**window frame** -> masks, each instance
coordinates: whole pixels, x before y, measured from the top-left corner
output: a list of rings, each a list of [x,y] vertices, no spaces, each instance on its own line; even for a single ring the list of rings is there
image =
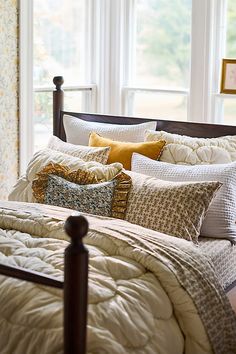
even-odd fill
[[[135,27],[136,19],[135,12],[136,0],[86,0],[86,32],[87,36],[86,45],[85,78],[88,85],[72,87],[65,85],[63,90],[92,90],[92,102],[90,106],[85,94],[84,106],[85,110],[96,113],[118,115],[132,115],[132,101],[136,92],[150,92],[158,94],[180,94],[188,97],[187,120],[200,122],[223,123],[223,104],[225,99],[235,99],[236,96],[232,97],[219,93],[221,62],[225,52],[226,26],[226,12],[227,0],[192,0],[191,37],[191,53],[190,84],[189,89],[178,88],[169,90],[161,87],[152,88],[146,87],[134,87],[133,82],[133,76],[135,61]],[[33,1],[20,0],[20,94],[19,98],[20,108],[20,172],[24,172],[33,150],[33,95],[34,91],[33,82]],[[53,91],[53,87],[45,87],[44,89]],[[35,90],[43,90],[43,87],[36,87]]]

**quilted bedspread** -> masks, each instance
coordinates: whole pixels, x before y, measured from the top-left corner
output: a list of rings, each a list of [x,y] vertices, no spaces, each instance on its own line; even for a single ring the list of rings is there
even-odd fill
[[[198,247],[189,242],[136,226],[125,221],[87,215],[90,227],[88,235],[85,239],[90,254],[89,283],[88,337],[88,353],[131,354],[177,354],[181,353],[194,354],[216,353],[223,354],[236,353],[236,318],[208,260]],[[14,279],[0,276],[0,353],[33,354],[63,353],[62,321],[62,290],[38,285]],[[63,230],[64,219],[72,212],[61,208],[33,204],[2,202],[0,206],[0,263],[15,265],[49,274],[59,279],[63,279],[63,252],[68,243],[68,239]]]

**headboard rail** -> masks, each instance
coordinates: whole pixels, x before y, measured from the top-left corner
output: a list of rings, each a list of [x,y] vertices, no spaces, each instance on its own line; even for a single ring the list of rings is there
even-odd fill
[[[194,122],[174,121],[168,120],[133,117],[85,113],[80,113],[64,111],[64,95],[62,87],[64,81],[62,75],[54,78],[53,81],[56,87],[53,93],[53,133],[58,137],[64,141],[66,141],[65,131],[63,125],[63,116],[68,115],[73,116],[86,121],[93,122],[97,122],[109,124],[116,124],[129,125],[138,124],[155,120],[157,124],[156,130],[163,130],[171,133],[185,135],[193,137],[212,138],[229,135],[236,135],[236,126],[218,124],[198,123]]]

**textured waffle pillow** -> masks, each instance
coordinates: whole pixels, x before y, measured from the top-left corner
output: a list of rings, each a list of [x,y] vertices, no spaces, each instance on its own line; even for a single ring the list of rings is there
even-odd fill
[[[110,149],[109,147],[95,148],[90,147],[81,145],[76,145],[65,142],[56,137],[57,136],[52,136],[50,139],[47,147],[50,149],[70,155],[76,157],[78,157],[85,161],[95,161],[104,164],[106,164],[109,156]]]
[[[126,170],[131,170],[131,158],[133,153],[136,152],[144,155],[149,157],[153,159],[158,159],[166,142],[162,141],[148,142],[136,143],[132,143],[116,141],[106,138],[102,137],[94,132],[90,134],[89,145],[95,147],[105,147],[109,146],[111,148],[108,160],[108,163],[120,162]]]
[[[50,164],[61,164],[66,166],[72,170],[81,170],[91,172],[95,174],[98,181],[103,182],[110,180],[116,176],[122,169],[122,165],[119,163],[108,165],[103,165],[99,163],[94,161],[86,162],[79,158],[65,154],[49,149],[45,149],[39,151],[35,153],[32,159],[29,163],[26,172],[18,181],[7,199],[14,201],[31,202],[36,201],[32,194],[32,182],[35,178],[37,173],[41,171],[46,165]]]
[[[227,164],[211,165],[182,166],[161,162],[157,162],[135,153],[132,158],[132,171],[142,173],[146,175],[162,179],[163,180],[176,182],[185,181],[197,182],[206,181],[218,181],[223,184],[209,208],[201,228],[201,235],[204,236],[216,238],[226,238],[236,242],[236,176],[236,162]]]
[[[206,212],[221,183],[217,182],[173,182],[165,181],[133,172],[126,172],[132,177],[132,186],[130,190],[127,208],[126,220],[132,223],[170,235],[182,238],[196,242],[200,233],[200,228]]]
[[[105,182],[99,182],[95,173],[88,171],[79,169],[77,170],[71,170],[66,166],[59,164],[51,164],[51,163],[46,166],[38,173],[32,183],[33,195],[38,203],[59,206],[97,215],[108,216],[124,219],[128,195],[131,185],[131,177],[127,175],[123,172],[119,173],[116,177],[109,181]]]
[[[145,140],[147,141],[166,140],[166,145],[161,156],[160,161],[176,164],[185,164],[189,165],[202,164],[215,164],[228,163],[236,161],[236,136],[227,136],[216,138],[194,138],[170,133],[163,131],[159,131],[147,130],[145,133]]]
[[[78,145],[88,145],[89,140],[89,136],[91,132],[95,132],[107,138],[121,141],[132,142],[140,142],[144,141],[144,134],[146,129],[156,129],[156,121],[139,124],[129,125],[109,124],[93,122],[89,122],[67,115],[63,115],[63,121],[66,137],[67,142]]]

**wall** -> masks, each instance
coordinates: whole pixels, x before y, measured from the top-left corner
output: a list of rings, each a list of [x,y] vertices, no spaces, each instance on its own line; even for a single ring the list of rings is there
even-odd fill
[[[6,199],[9,191],[16,180],[18,172],[18,0],[0,0],[0,199]]]

